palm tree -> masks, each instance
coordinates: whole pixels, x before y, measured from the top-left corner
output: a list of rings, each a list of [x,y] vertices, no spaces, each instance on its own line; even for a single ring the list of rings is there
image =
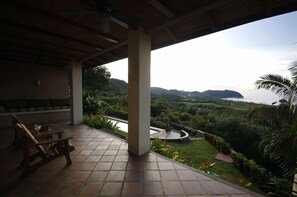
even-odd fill
[[[264,156],[268,156],[272,159],[278,162],[279,166],[282,170],[284,177],[291,178],[297,171],[297,114],[296,110],[297,96],[297,60],[288,67],[291,74],[291,79],[286,78],[279,75],[273,74],[264,75],[255,83],[257,88],[269,90],[277,94],[282,98],[279,105],[263,106],[252,110],[247,117],[250,119],[260,117],[264,118],[270,123],[273,130],[265,136],[259,146],[259,150],[262,151]]]

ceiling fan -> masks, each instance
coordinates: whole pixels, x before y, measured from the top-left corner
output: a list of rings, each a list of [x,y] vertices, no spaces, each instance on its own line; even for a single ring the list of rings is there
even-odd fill
[[[119,15],[119,13],[115,13],[119,11],[116,11],[108,1],[109,0],[78,0],[90,6],[90,10],[92,10],[96,12],[100,15],[101,20],[100,21],[100,29],[105,33],[109,33],[110,31],[110,21],[112,21],[117,24],[122,26],[128,29],[129,27],[129,25],[121,19],[120,19],[114,15]]]
[[[109,3],[108,0],[76,0],[86,5],[88,5],[88,8],[81,9],[83,8],[69,10],[65,10],[61,12],[60,11],[60,15],[65,15],[78,14],[78,13],[82,14],[86,14],[91,12],[93,13],[97,13],[100,17],[100,21],[98,21],[99,26],[101,31],[104,33],[109,33],[111,29],[110,28],[110,21],[111,21],[127,29],[129,28],[129,23],[128,25],[127,19],[128,17],[131,21],[133,17],[129,16],[128,15],[124,13],[120,13],[119,11],[114,9],[112,4]]]
[[[110,5],[106,0],[89,0],[89,1],[94,7],[96,11],[102,15],[101,18],[100,25],[100,29],[105,33],[109,33],[110,31],[110,25],[108,16],[113,10]]]

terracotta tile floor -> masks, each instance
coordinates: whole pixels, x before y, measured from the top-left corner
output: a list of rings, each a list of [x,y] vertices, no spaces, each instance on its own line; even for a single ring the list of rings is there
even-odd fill
[[[3,142],[0,151],[0,180],[1,191],[0,196],[104,196],[197,196],[204,197],[208,196],[227,197],[238,197],[259,196],[259,195],[238,187],[203,174],[193,169],[170,160],[152,152],[140,157],[135,156],[128,153],[126,142],[101,131],[82,125],[73,127],[64,125],[59,125],[66,127],[74,137],[72,143],[77,149],[71,153],[73,164],[68,167],[64,166],[66,161],[64,157],[59,158],[42,167],[25,179],[18,178],[23,169],[18,168],[19,163],[22,158],[22,151],[12,151],[11,145],[4,147],[3,143],[11,142],[12,136],[2,136],[4,131],[0,130],[2,133],[1,138]]]

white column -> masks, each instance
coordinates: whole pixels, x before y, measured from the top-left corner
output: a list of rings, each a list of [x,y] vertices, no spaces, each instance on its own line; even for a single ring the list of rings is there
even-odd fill
[[[71,87],[71,124],[75,125],[77,124],[81,124],[83,121],[83,117],[82,90],[82,66],[81,62],[75,61],[71,61],[70,68],[71,66],[71,79],[70,83]]]
[[[151,37],[143,32],[143,28],[140,28],[136,30],[130,30],[128,37],[128,78],[128,148],[129,152],[138,155],[142,155],[150,150],[150,101],[151,100],[150,95],[151,94],[150,87],[150,64],[151,42]]]

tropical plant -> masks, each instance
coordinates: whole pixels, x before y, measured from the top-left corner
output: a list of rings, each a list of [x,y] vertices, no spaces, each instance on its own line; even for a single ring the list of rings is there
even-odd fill
[[[103,129],[101,128],[109,129],[113,131],[119,130],[118,129],[117,124],[114,123],[106,117],[101,115],[85,115],[83,120],[84,124],[85,124],[98,129]]]
[[[102,112],[102,101],[100,101],[97,95],[97,91],[89,91],[85,90],[84,92],[83,90],[83,113],[86,114],[92,114],[94,115],[99,113]]]
[[[185,163],[185,160],[181,159],[180,157],[180,153],[174,149],[175,148],[171,146],[166,144],[165,141],[160,140],[162,139],[155,138],[155,139],[151,141],[151,150],[155,152],[165,156],[181,163]]]
[[[102,66],[98,67],[91,68],[85,69],[84,68],[82,75],[83,88],[84,90],[99,91],[106,89],[108,87],[111,74],[110,73],[106,67]]]
[[[263,151],[263,156],[267,156],[277,162],[282,170],[283,176],[290,179],[297,171],[297,115],[296,111],[297,93],[297,60],[289,66],[289,70],[291,73],[291,79],[274,74],[263,75],[260,80],[257,80],[255,84],[258,89],[264,89],[272,91],[281,97],[280,104],[278,105],[264,106],[256,108],[249,113],[248,117],[249,119],[262,117],[266,119],[271,124],[272,130],[263,139],[259,146],[259,150]]]

